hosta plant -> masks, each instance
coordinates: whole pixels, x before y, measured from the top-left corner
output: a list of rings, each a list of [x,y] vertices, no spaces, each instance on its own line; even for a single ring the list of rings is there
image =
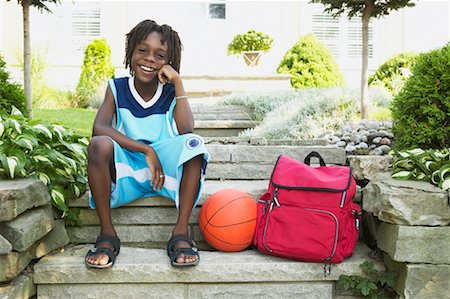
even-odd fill
[[[392,177],[397,179],[412,180],[418,180],[427,181],[445,190],[450,189],[450,149],[448,148],[441,150],[430,149],[428,150],[423,150],[419,148],[403,151],[395,151],[391,152],[395,155],[396,159],[393,165],[394,170]]]
[[[26,119],[17,108],[13,107],[10,115],[0,113],[0,179],[13,179],[23,177],[34,177],[39,179],[47,185],[53,204],[67,220],[76,222],[78,218],[74,211],[69,210],[68,201],[81,196],[87,191],[87,146],[89,141],[86,137],[76,134],[61,126],[47,123],[43,121]]]

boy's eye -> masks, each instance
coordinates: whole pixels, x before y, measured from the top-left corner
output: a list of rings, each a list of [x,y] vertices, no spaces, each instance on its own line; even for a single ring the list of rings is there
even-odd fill
[[[160,59],[164,59],[165,57],[165,55],[161,54],[157,54],[157,57]]]
[[[146,49],[142,48],[139,48],[138,51],[142,53],[142,52],[146,52]]]

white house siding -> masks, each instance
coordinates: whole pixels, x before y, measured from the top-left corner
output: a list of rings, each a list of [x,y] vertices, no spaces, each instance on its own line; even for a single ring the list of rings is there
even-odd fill
[[[48,67],[46,76],[49,84],[63,88],[73,88],[77,82],[83,55],[73,51],[72,28],[72,13],[75,8],[92,7],[100,7],[100,36],[105,38],[112,49],[112,60],[117,69],[117,75],[126,74],[123,65],[125,34],[142,19],[153,19],[159,23],[167,23],[178,31],[184,45],[181,72],[186,75],[239,75],[274,74],[282,57],[300,36],[311,32],[313,27],[313,13],[321,10],[319,4],[311,4],[306,1],[223,1],[217,0],[213,3],[226,3],[226,19],[209,19],[208,14],[208,1],[63,1],[59,6],[49,5],[54,12],[50,14],[31,8],[31,31],[32,51],[47,52]],[[424,51],[444,45],[450,38],[449,20],[450,10],[449,1],[443,0],[425,1],[416,2],[416,7],[402,9],[383,18],[372,20],[373,57],[368,61],[371,72],[388,58],[396,54],[407,51]],[[240,57],[227,56],[227,45],[235,34],[247,31],[249,28],[268,33],[274,40],[273,49],[263,57],[260,66],[253,68],[246,67]],[[0,0],[0,51],[12,67],[17,61],[13,53],[20,53],[22,46],[22,26],[21,7],[14,1]],[[342,34],[339,38],[341,53],[337,60],[349,86],[359,87],[361,57],[353,57],[345,51],[349,30],[348,22],[344,16],[340,22]],[[21,69],[10,67],[14,75],[19,79]]]

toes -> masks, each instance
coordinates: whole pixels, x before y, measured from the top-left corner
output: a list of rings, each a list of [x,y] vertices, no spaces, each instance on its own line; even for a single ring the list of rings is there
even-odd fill
[[[109,258],[107,255],[103,254],[100,254],[95,256],[91,256],[87,258],[86,259],[87,263],[94,265],[104,265],[108,263],[109,262]]]
[[[184,255],[182,253],[178,258],[177,256],[176,262],[179,263],[184,263],[186,262],[185,259]]]
[[[176,260],[177,263],[191,263],[196,261],[197,259],[198,258],[194,255],[187,255],[181,254]]]
[[[103,254],[102,253],[98,261],[98,265],[106,265],[109,261],[109,257],[107,255]]]

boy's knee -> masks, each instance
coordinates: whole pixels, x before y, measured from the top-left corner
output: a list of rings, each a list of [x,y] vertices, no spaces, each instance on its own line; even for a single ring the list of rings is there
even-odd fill
[[[104,160],[108,160],[112,158],[114,147],[112,142],[108,137],[104,136],[96,136],[92,137],[91,141],[88,147],[88,154],[89,160],[94,161]]]

